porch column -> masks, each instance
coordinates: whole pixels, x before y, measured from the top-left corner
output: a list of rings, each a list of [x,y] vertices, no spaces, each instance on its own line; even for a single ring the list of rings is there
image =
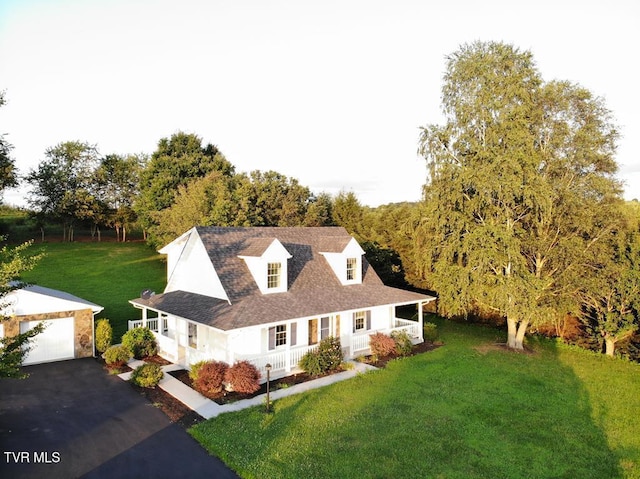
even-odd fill
[[[146,327],[147,325],[147,316],[148,310],[145,306],[142,310],[142,327]]]
[[[421,300],[418,304],[419,327],[419,337],[421,341],[424,341],[423,332],[424,330],[423,325],[424,321],[423,316],[423,303]]]

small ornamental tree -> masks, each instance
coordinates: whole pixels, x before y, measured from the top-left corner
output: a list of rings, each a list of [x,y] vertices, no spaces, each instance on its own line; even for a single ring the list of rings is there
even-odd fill
[[[228,366],[225,362],[219,361],[209,361],[201,366],[198,371],[197,379],[194,382],[195,389],[202,394],[208,397],[213,397],[223,391],[225,376]]]
[[[149,328],[140,327],[129,330],[122,336],[122,345],[130,350],[133,356],[137,359],[142,359],[157,354],[157,343],[153,334]]]
[[[256,367],[247,361],[238,361],[227,370],[225,376],[225,381],[232,390],[239,393],[252,394],[260,389],[260,373]]]
[[[96,350],[100,353],[104,353],[112,344],[112,338],[113,332],[112,328],[108,319],[103,318],[98,320],[96,324],[95,337]]]

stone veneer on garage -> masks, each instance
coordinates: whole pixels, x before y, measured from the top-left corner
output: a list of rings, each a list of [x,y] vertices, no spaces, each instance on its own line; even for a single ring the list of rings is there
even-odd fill
[[[48,320],[55,321],[55,319],[74,317],[74,358],[90,357],[94,355],[93,348],[93,313],[91,309],[83,309],[85,310],[68,311],[18,316],[11,317],[4,322],[4,328],[5,336],[9,337],[17,335],[20,331],[20,323],[27,321],[39,321]]]

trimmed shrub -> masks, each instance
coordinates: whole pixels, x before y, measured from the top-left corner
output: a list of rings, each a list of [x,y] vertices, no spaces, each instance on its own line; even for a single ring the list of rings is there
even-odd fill
[[[437,325],[433,323],[429,322],[425,322],[423,326],[423,336],[425,340],[430,342],[434,342],[438,337]]]
[[[343,359],[343,354],[340,341],[337,337],[330,336],[322,340],[321,340],[318,347],[318,351],[320,355],[321,366],[325,372],[339,369]]]
[[[322,374],[323,372],[321,365],[319,351],[316,349],[307,352],[303,356],[297,365],[308,374],[312,376],[316,376]]]
[[[202,360],[190,365],[190,368],[188,374],[189,378],[193,381],[197,380],[200,368],[207,362],[206,360]]]
[[[320,341],[317,349],[307,352],[302,358],[299,363],[299,367],[312,376],[323,374],[327,372],[339,369],[343,359],[343,355],[339,338],[330,336]]]
[[[106,349],[102,356],[109,367],[119,368],[121,367],[130,360],[132,356],[129,349],[123,346],[119,345],[114,345]]]
[[[369,343],[372,355],[379,357],[384,357],[396,353],[396,342],[391,336],[378,332],[377,333],[370,335],[370,343]]]
[[[252,394],[260,389],[260,372],[255,366],[247,361],[239,361],[227,369],[225,376],[225,382],[230,386],[232,390],[241,393]]]
[[[159,365],[154,363],[146,363],[136,368],[133,372],[130,379],[132,383],[142,387],[149,388],[157,386],[160,381],[163,377],[164,373]]]
[[[226,363],[219,361],[208,361],[199,368],[197,378],[194,382],[195,389],[202,394],[208,397],[212,397],[222,392],[224,387],[223,383],[225,379],[225,374],[228,368]]]
[[[113,332],[112,328],[108,319],[103,318],[96,321],[95,336],[95,340],[96,350],[100,353],[105,352],[112,344],[112,340]]]
[[[142,359],[157,354],[157,343],[152,331],[148,328],[139,327],[127,331],[122,337],[122,345],[130,350],[132,355],[137,359]]]
[[[391,336],[395,342],[395,346],[397,354],[401,356],[406,356],[410,354],[413,348],[413,345],[411,339],[406,331],[393,331]]]

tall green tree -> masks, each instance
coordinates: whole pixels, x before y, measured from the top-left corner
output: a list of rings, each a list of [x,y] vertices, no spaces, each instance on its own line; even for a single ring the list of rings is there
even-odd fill
[[[5,140],[5,134],[0,134],[0,196],[6,188],[13,187],[18,185],[18,178],[14,160],[11,158],[10,154],[13,146]],[[4,91],[0,91],[0,108],[6,103]]]
[[[297,179],[289,177],[272,170],[266,171],[255,170],[248,174],[251,186],[250,203],[252,217],[252,224],[256,226],[298,226],[303,224],[307,208],[311,195],[309,188],[300,185]]]
[[[583,304],[582,317],[588,328],[604,342],[606,355],[614,356],[617,344],[630,337],[640,329],[640,207],[637,202],[622,203],[622,220],[618,228],[614,229],[597,247],[592,248],[588,263],[593,273],[585,278],[586,280],[578,293]]]
[[[93,180],[94,172],[99,163],[99,155],[96,146],[85,142],[76,141],[62,142],[46,150],[45,159],[41,161],[36,170],[31,170],[26,179],[30,183],[32,188],[29,194],[28,201],[30,205],[39,215],[57,219],[63,223],[63,235],[66,240],[73,241],[74,226],[79,219],[91,219],[98,215],[102,207],[93,192],[94,186]]]
[[[6,299],[8,293],[23,286],[19,281],[22,273],[32,269],[41,258],[43,254],[31,254],[29,250],[30,242],[14,247],[9,247],[5,245],[0,249],[0,310],[4,310],[8,305]],[[27,376],[20,368],[25,357],[31,347],[32,339],[45,329],[42,323],[28,331],[14,336],[5,336],[0,339],[0,378],[23,378]],[[7,316],[1,315],[0,320],[5,321]]]
[[[96,194],[100,201],[106,206],[106,223],[115,229],[118,241],[126,241],[128,227],[135,222],[136,217],[133,207],[135,201],[139,193],[140,174],[147,160],[146,155],[123,155],[111,154],[102,158],[94,174]]]
[[[333,221],[337,225],[343,227],[359,241],[366,239],[364,232],[365,208],[362,206],[357,197],[352,191],[348,192],[342,191],[334,198],[331,212]]]
[[[473,311],[489,312],[505,317],[508,328],[508,347],[522,349],[527,326],[547,321],[561,309],[578,309],[572,295],[580,278],[588,273],[583,267],[585,253],[611,229],[609,212],[620,195],[620,186],[613,176],[617,167],[614,157],[618,133],[602,101],[583,88],[566,82],[544,83],[535,65],[532,54],[503,43],[475,42],[448,56],[442,96],[445,125],[428,125],[422,129],[419,151],[427,158],[429,176],[424,192],[423,209],[415,228],[416,258],[426,282],[439,294],[439,305],[445,315],[465,315]]]
[[[149,241],[157,246],[159,242],[155,230],[158,224],[158,213],[169,207],[174,203],[179,187],[187,185],[191,180],[204,177],[211,172],[217,171],[231,177],[234,173],[234,167],[214,145],[208,144],[203,146],[201,138],[196,135],[179,132],[168,138],[161,139],[156,150],[140,175],[140,193],[134,208],[139,217],[140,224],[148,231]]]

